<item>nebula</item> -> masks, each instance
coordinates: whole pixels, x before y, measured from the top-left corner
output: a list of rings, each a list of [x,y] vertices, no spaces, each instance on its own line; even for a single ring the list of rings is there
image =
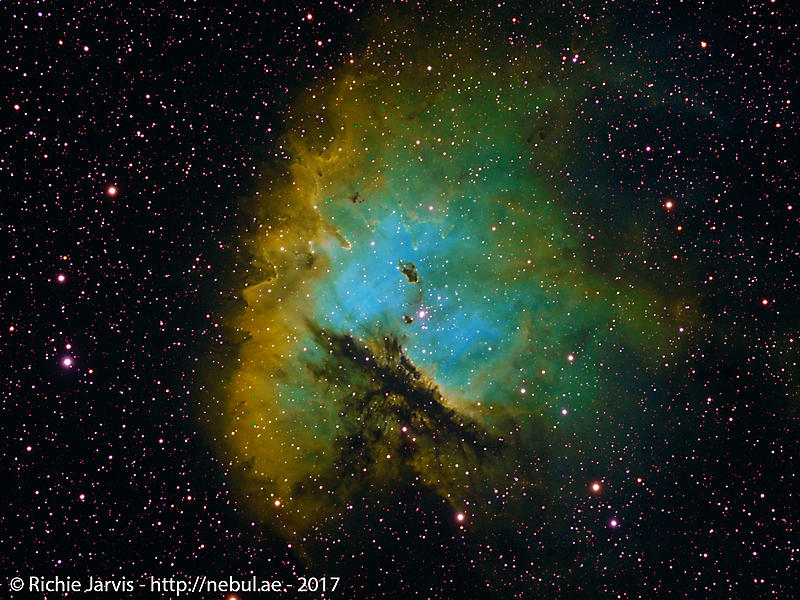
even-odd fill
[[[520,51],[487,28],[478,36],[449,24],[426,24],[416,36],[399,35],[405,24],[374,23],[375,37],[357,60],[296,97],[268,183],[256,191],[251,206],[253,225],[243,260],[249,272],[243,307],[230,316],[242,336],[235,370],[226,388],[220,427],[236,484],[250,511],[300,547],[309,530],[319,531],[369,496],[414,484],[445,503],[454,520],[467,522],[476,531],[497,529],[501,514],[526,515],[550,496],[552,473],[577,460],[580,445],[554,458],[556,443],[583,431],[587,444],[597,443],[606,424],[597,421],[598,408],[611,405],[631,414],[661,368],[658,359],[679,325],[694,319],[689,300],[665,295],[595,262],[563,176],[557,177],[584,130],[573,122],[588,94],[616,77],[599,56],[595,68],[564,75],[562,54],[551,45]],[[475,510],[500,495],[505,499],[490,516]],[[624,385],[608,376],[622,369],[632,372]],[[632,224],[627,237],[640,235]]]

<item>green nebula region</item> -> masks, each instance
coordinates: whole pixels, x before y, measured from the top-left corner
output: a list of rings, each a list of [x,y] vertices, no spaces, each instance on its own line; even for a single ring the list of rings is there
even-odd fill
[[[373,23],[374,37],[354,61],[296,96],[272,170],[249,204],[254,223],[243,262],[251,274],[242,295],[247,305],[230,317],[242,336],[236,369],[227,387],[222,427],[225,451],[238,466],[233,477],[250,510],[313,560],[337,555],[320,542],[350,519],[370,524],[369,510],[384,494],[405,493],[482,544],[509,526],[525,548],[544,526],[543,510],[555,503],[570,504],[573,491],[595,478],[646,476],[654,456],[632,455],[624,465],[615,462],[605,432],[611,427],[652,428],[644,397],[664,394],[666,348],[675,349],[677,332],[695,319],[689,292],[677,297],[614,264],[645,234],[630,220],[611,236],[596,239],[567,171],[589,126],[585,117],[593,96],[635,76],[598,55],[565,62],[562,38],[517,50],[502,31],[426,23],[414,37],[397,21]],[[592,207],[603,207],[607,185],[600,172],[595,194]],[[662,211],[659,198],[652,198],[653,210]]]

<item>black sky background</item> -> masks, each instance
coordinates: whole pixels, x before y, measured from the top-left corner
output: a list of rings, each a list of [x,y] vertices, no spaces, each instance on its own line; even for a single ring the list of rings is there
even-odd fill
[[[310,574],[278,538],[239,509],[225,472],[200,422],[213,416],[213,405],[197,386],[199,369],[219,368],[205,358],[211,351],[225,356],[223,311],[238,275],[226,272],[245,224],[238,202],[259,184],[260,166],[272,158],[293,93],[347,61],[364,41],[363,16],[376,10],[367,4],[238,3],[226,8],[88,2],[82,5],[22,2],[0,5],[2,48],[0,127],[0,238],[3,244],[0,326],[3,507],[0,511],[0,552],[5,580],[17,574],[118,577],[251,574],[279,578]],[[756,11],[684,3],[680,9],[602,9],[618,20],[614,42],[628,58],[640,53],[683,93],[701,94],[726,125],[716,162],[731,182],[722,205],[698,208],[693,254],[722,273],[709,285],[702,310],[720,333],[707,339],[704,354],[693,357],[695,373],[719,407],[700,413],[675,405],[663,427],[687,430],[685,445],[666,458],[650,508],[654,515],[649,553],[663,558],[642,571],[635,563],[605,574],[601,563],[553,582],[554,597],[726,597],[732,580],[739,598],[791,597],[797,574],[786,549],[797,542],[794,456],[797,450],[796,346],[786,341],[797,332],[798,202],[796,169],[797,15],[785,2],[772,17],[766,2]],[[383,526],[388,539],[411,518],[435,532],[424,545],[387,547],[386,555],[341,561],[348,597],[410,597],[392,590],[410,582],[420,597],[480,597],[486,585],[472,564],[474,549],[435,517],[442,508],[409,490],[409,510]],[[699,39],[722,51],[711,64],[696,61]],[[598,553],[614,566],[620,541],[609,535]],[[731,548],[712,566],[702,561],[703,548]],[[702,177],[711,158],[697,157],[697,178]],[[706,137],[693,123],[686,123],[687,136]],[[355,519],[371,523],[367,506]],[[796,33],[770,35],[778,25]],[[68,369],[61,361],[68,353],[76,362]],[[641,173],[621,173],[621,184]]]

